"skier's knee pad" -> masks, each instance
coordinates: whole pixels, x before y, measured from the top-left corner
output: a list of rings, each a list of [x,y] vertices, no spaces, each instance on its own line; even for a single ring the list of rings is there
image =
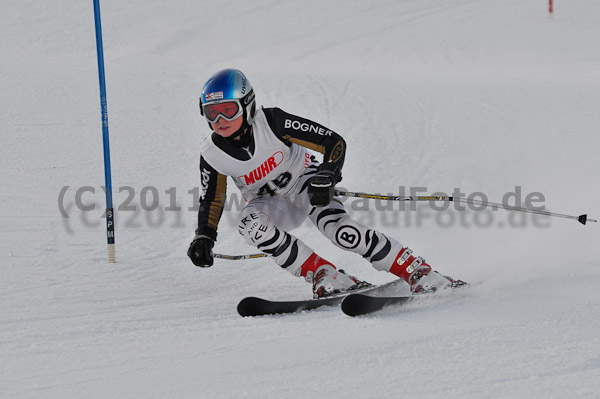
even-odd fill
[[[248,207],[241,211],[238,220],[238,231],[244,238],[246,242],[250,245],[256,246],[264,241],[271,236],[275,227],[267,214],[256,210],[250,207]]]

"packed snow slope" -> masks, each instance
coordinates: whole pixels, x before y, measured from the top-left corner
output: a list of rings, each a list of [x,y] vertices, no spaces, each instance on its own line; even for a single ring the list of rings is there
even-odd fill
[[[251,295],[276,299],[309,297],[310,285],[280,270],[270,260],[218,261],[209,269],[195,268],[185,255],[195,228],[199,146],[210,131],[197,110],[202,83],[213,73],[227,66],[242,69],[254,85],[259,103],[313,119],[344,135],[348,146],[342,186],[350,190],[397,194],[412,187],[428,192],[484,193],[494,202],[519,189],[522,200],[531,193],[542,196],[549,211],[600,218],[600,134],[600,3],[594,0],[556,1],[554,18],[548,18],[547,2],[518,0],[290,1],[102,0],[102,6],[114,197],[117,210],[117,264],[106,263],[103,159],[92,1],[4,1],[1,19],[1,145],[0,396],[4,398],[358,398],[539,398],[598,397],[600,386],[600,225],[500,211],[433,209],[427,202],[403,211],[396,205],[347,200],[347,208],[358,220],[392,235],[426,258],[438,270],[474,284],[444,300],[427,300],[403,310],[389,309],[372,316],[353,319],[332,307],[290,316],[240,318],[235,311],[239,299]],[[323,241],[308,223],[293,232],[340,268],[372,282],[388,281],[391,276],[373,270],[363,259]],[[222,218],[215,251],[234,254],[255,252],[235,232],[237,207],[234,203]]]

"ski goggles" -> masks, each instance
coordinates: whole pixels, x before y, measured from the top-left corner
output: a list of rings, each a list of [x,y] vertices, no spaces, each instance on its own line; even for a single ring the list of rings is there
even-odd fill
[[[222,118],[227,121],[232,121],[236,119],[243,114],[243,109],[240,104],[239,100],[227,100],[222,102],[216,103],[203,104],[202,107],[203,113],[205,117],[209,123],[216,123],[219,118]]]

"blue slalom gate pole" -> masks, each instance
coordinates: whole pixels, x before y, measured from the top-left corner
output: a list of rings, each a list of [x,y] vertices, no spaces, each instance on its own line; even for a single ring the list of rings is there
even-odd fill
[[[99,0],[93,0],[95,21],[95,26],[97,53],[99,80],[103,138],[105,179],[106,207],[106,217],[108,256],[108,263],[115,263],[114,210],[113,212],[112,190],[109,139],[107,104],[104,64],[101,24]]]

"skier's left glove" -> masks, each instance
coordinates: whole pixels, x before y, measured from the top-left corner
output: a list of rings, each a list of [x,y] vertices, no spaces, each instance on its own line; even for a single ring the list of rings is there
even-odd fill
[[[318,171],[309,181],[308,194],[311,205],[319,207],[325,206],[329,204],[335,193],[334,187],[341,179],[341,173],[337,170],[331,170],[326,164],[320,166]]]
[[[213,238],[203,235],[197,235],[191,243],[188,250],[187,254],[194,264],[199,267],[204,267],[204,268],[212,266],[214,261],[213,257],[212,250],[214,243]]]

